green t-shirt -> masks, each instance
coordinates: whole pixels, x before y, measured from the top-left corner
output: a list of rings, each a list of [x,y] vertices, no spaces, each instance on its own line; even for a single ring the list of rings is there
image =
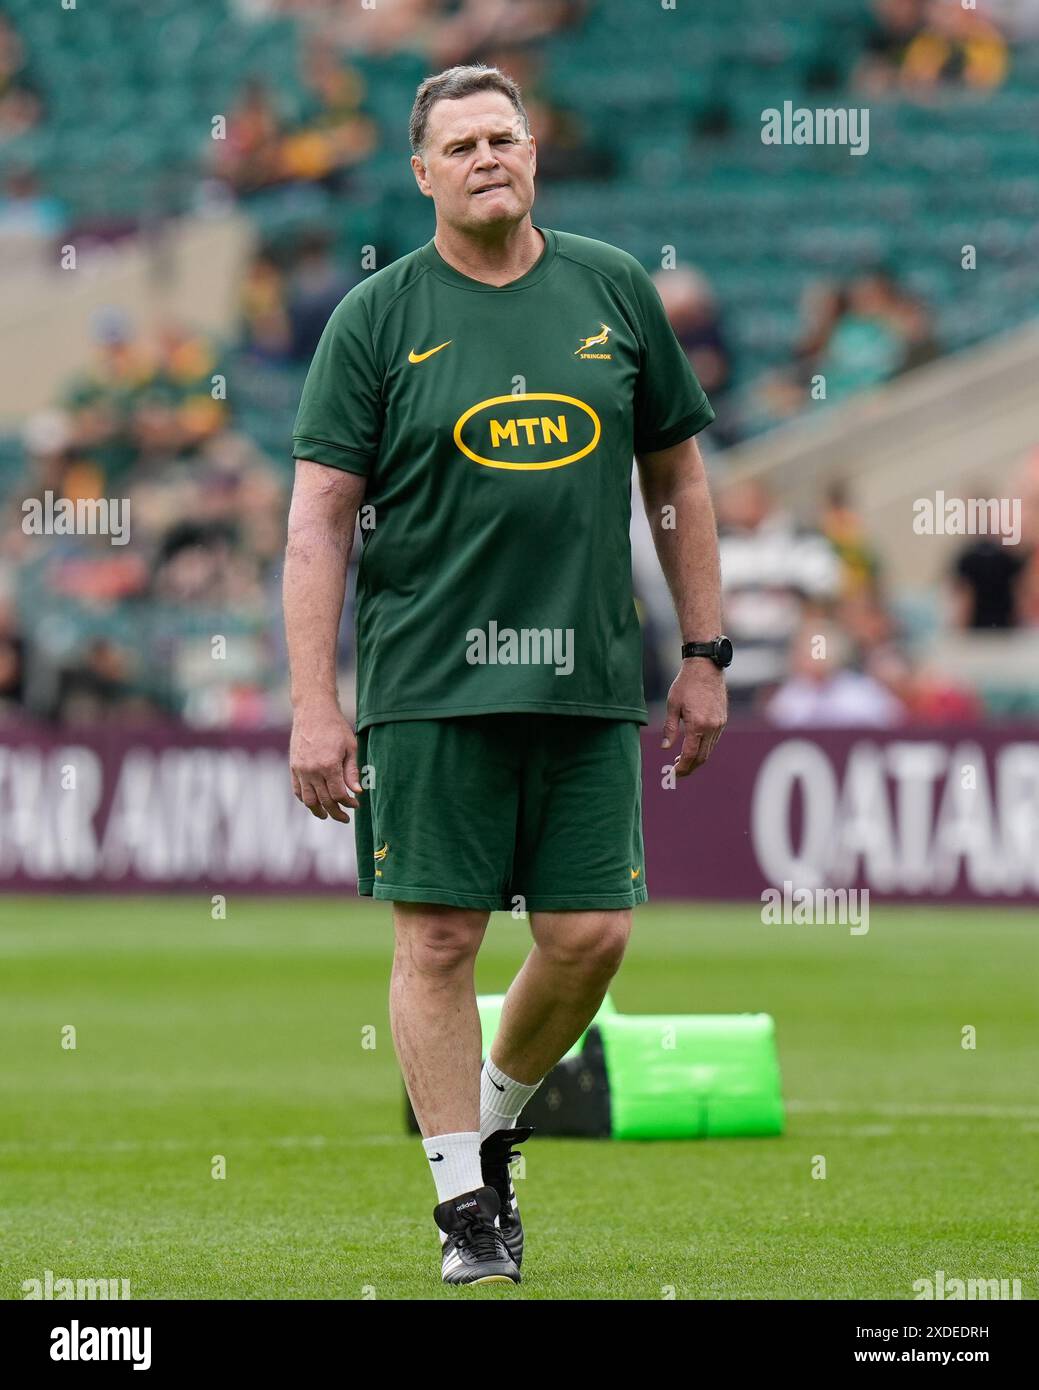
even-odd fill
[[[649,276],[630,254],[596,240],[543,228],[545,250],[526,275],[500,288],[484,284],[448,266],[431,241],[352,288],[330,317],[308,373],[294,430],[294,456],[367,476],[356,606],[358,666],[357,728],[388,721],[515,711],[583,715],[647,722],[641,675],[641,636],[632,593],[629,533],[632,454],[667,448],[700,431],[715,414],[677,341]]]

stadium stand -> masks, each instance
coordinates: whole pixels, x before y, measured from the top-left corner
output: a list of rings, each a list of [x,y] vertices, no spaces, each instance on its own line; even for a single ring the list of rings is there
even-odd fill
[[[832,0],[709,0],[668,10],[607,0],[522,0],[508,7],[384,0],[377,25],[349,19],[340,6],[241,0],[114,0],[73,10],[9,0],[0,30],[0,239],[12,275],[38,274],[46,295],[62,295],[61,247],[113,251],[93,285],[125,310],[137,381],[104,379],[105,344],[71,339],[31,363],[33,402],[50,410],[25,420],[30,388],[14,374],[0,403],[0,580],[10,674],[0,704],[65,718],[71,689],[80,715],[131,708],[204,722],[280,722],[286,711],[277,604],[278,542],[254,517],[265,503],[277,514],[290,480],[288,429],[317,324],[351,283],[431,237],[431,205],[417,195],[407,159],[407,118],[416,85],[432,68],[475,58],[502,64],[522,82],[541,149],[537,220],[624,246],[655,272],[669,251],[701,288],[701,307],[672,309],[690,355],[714,353],[725,367],[713,393],[722,409],[707,442],[714,476],[769,475],[803,526],[821,526],[828,486],[840,480],[881,561],[874,589],[910,646],[949,633],[939,589],[958,558],[936,545],[931,573],[909,573],[891,521],[905,499],[907,451],[939,482],[950,410],[981,438],[1005,379],[984,368],[986,343],[1034,321],[1039,310],[1034,133],[1039,115],[1039,42],[1026,25],[948,5]],[[76,561],[46,546],[27,555],[19,503],[47,487],[85,490],[126,485],[142,524],[119,565],[86,540]],[[221,271],[224,297],[188,277],[180,330],[205,370],[188,382],[164,357],[153,307],[142,294],[128,305],[114,288],[132,256],[140,257],[142,282],[161,280],[181,245],[233,225],[237,275]],[[761,113],[786,101],[808,108],[869,105],[869,156],[838,146],[765,145]],[[1019,473],[1036,442],[1019,407],[981,471],[994,485]],[[1025,539],[1013,623],[1034,625],[1035,558]],[[218,676],[203,649],[212,632],[241,636]],[[646,594],[644,617],[666,648],[670,616]],[[15,286],[0,322],[9,334],[26,310]],[[657,700],[666,664],[649,654],[646,677]],[[990,697],[991,711],[1021,708],[1021,689]],[[208,384],[216,372],[229,386],[216,408]],[[819,373],[830,385],[825,402],[810,395]],[[965,248],[976,248],[976,269],[964,269]]]

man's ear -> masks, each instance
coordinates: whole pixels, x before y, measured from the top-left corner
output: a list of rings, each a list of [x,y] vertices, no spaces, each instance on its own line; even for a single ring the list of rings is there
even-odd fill
[[[532,134],[529,138],[529,144],[531,156],[531,167],[532,177],[536,172],[536,153],[536,142],[534,137]]]
[[[426,168],[420,156],[416,155],[412,155],[410,160],[411,166],[420,190],[424,196],[432,197],[432,192],[428,180]]]

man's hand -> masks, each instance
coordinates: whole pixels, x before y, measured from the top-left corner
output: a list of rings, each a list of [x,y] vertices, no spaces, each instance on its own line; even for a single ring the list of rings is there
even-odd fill
[[[330,818],[348,824],[350,818],[341,807],[347,806],[357,809],[362,788],[356,760],[357,737],[337,706],[316,708],[297,708],[293,721],[289,758],[293,794],[319,819]]]
[[[674,764],[677,777],[687,776],[705,763],[724,729],[727,718],[727,697],[722,670],[705,658],[687,658],[669,690],[662,748],[671,748],[678,732],[678,724],[681,719],[684,729],[682,749]]]

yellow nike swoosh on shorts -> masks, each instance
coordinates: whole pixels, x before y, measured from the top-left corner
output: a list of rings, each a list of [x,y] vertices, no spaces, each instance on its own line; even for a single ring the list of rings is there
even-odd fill
[[[433,348],[421,353],[416,353],[413,348],[409,353],[408,361],[412,363],[417,363],[426,359],[449,345],[454,340],[447,340],[447,341]]]

